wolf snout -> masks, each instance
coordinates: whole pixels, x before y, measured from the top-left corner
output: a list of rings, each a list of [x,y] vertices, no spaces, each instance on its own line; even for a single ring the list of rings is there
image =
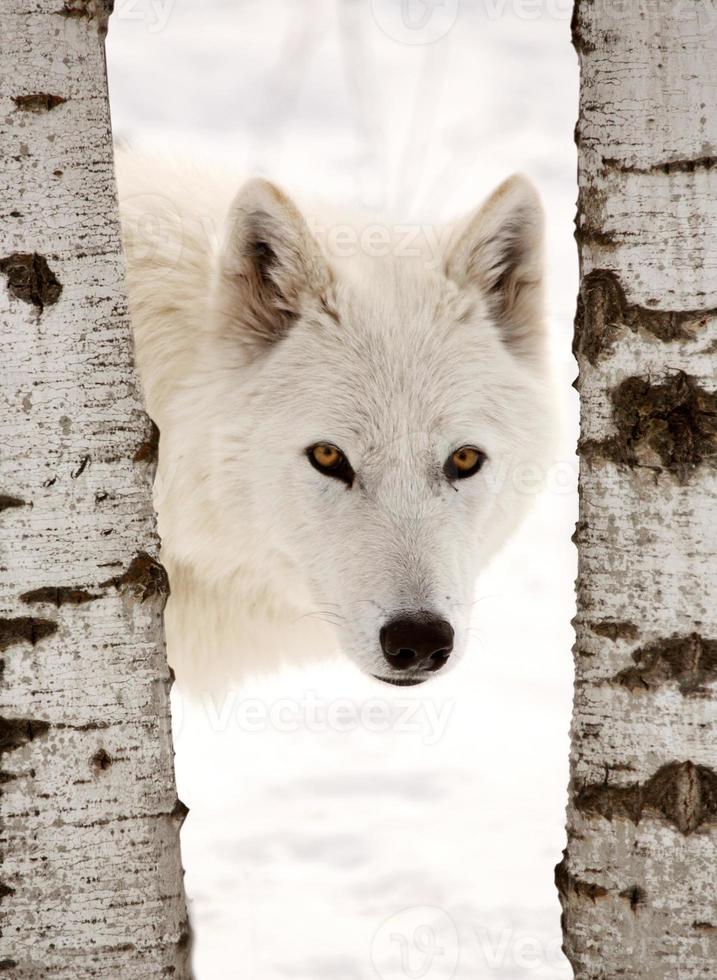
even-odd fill
[[[454,632],[450,624],[444,619],[421,612],[394,618],[380,630],[380,642],[386,662],[395,670],[402,671],[438,671],[447,663],[453,648]]]

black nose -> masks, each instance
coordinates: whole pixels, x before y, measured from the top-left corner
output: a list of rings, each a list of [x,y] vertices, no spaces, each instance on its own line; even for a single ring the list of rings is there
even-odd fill
[[[396,618],[381,628],[380,640],[385,659],[394,670],[418,669],[436,671],[442,668],[448,660],[453,647],[454,630],[447,621],[429,614],[417,613]]]

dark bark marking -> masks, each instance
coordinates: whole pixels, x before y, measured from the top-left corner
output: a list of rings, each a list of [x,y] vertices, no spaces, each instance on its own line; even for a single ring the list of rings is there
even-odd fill
[[[586,35],[586,26],[584,22],[583,12],[583,8],[580,3],[575,3],[573,9],[571,24],[572,43],[576,51],[579,55],[595,52],[596,46]]]
[[[637,824],[647,815],[658,816],[675,826],[683,835],[688,835],[701,827],[717,821],[717,773],[706,767],[687,762],[667,764],[660,769],[644,784],[637,783],[625,786],[611,786],[605,783],[587,785],[576,793],[574,802],[577,810],[588,815],[599,815],[610,821],[620,817]]]
[[[119,576],[114,577],[100,583],[101,587],[108,587],[113,586],[123,592],[131,594],[142,602],[156,596],[165,597],[169,595],[169,583],[166,571],[160,563],[145,552],[141,552],[134,558],[126,572]]]
[[[603,249],[617,249],[619,242],[616,232],[614,232],[597,229],[587,223],[577,226],[574,236],[579,246],[589,245]]]
[[[71,472],[71,478],[76,479],[83,474],[87,466],[91,463],[91,458],[89,455],[85,455],[81,461],[78,467],[75,471]]]
[[[5,754],[13,751],[45,735],[51,726],[49,722],[41,720],[22,718],[0,718],[0,758]]]
[[[608,353],[624,327],[635,333],[643,331],[666,343],[692,339],[696,331],[706,325],[708,318],[717,317],[717,309],[682,311],[656,310],[629,303],[619,278],[610,270],[594,270],[582,279],[578,300],[573,347],[574,356],[584,356],[594,366],[601,355]]]
[[[19,299],[34,306],[42,313],[45,307],[56,303],[62,291],[62,286],[49,266],[45,258],[37,253],[14,253],[0,260],[0,272],[6,276],[10,293]]]
[[[50,603],[58,607],[68,604],[79,605],[102,598],[99,594],[94,594],[82,588],[67,586],[49,586],[40,588],[21,594],[20,599],[24,604],[41,603]]]
[[[639,907],[645,904],[647,896],[645,890],[636,885],[624,890],[619,893],[619,896],[629,901],[630,907],[633,912],[636,912]]]
[[[713,465],[717,462],[717,394],[702,389],[695,379],[680,371],[657,384],[644,377],[629,377],[611,392],[613,422],[618,434],[603,440],[583,440],[579,446],[580,455],[589,463],[595,457],[609,460],[621,466],[651,468],[658,474],[666,470],[682,484],[687,483],[691,474],[702,464]]]
[[[676,681],[680,691],[684,696],[709,696],[708,685],[717,680],[717,640],[705,640],[697,632],[687,636],[673,636],[667,639],[660,640],[634,651],[632,655],[635,665],[620,672],[613,679],[615,683],[633,690],[654,690]]]
[[[47,112],[66,102],[68,100],[62,96],[41,92],[12,97],[17,110],[36,113]]]
[[[607,896],[608,892],[604,887],[581,879],[569,873],[567,866],[567,851],[565,850],[562,861],[555,867],[555,884],[559,894],[563,898],[573,895],[590,900],[594,903],[600,898]]]
[[[7,509],[18,508],[26,506],[26,502],[18,498],[7,495],[0,494],[0,512],[1,512]]]
[[[638,629],[634,624],[626,622],[616,621],[605,621],[598,623],[589,623],[590,630],[597,635],[609,639],[614,642],[620,639],[631,641],[635,640],[638,635]]]
[[[118,952],[128,952],[137,950],[137,946],[132,943],[127,942],[111,945],[104,945],[98,948],[98,952],[104,954]]]
[[[580,520],[576,522],[574,531],[571,537],[571,542],[576,545],[576,546],[580,544],[581,538],[582,535],[587,528],[587,523]]]
[[[0,618],[0,651],[4,651],[17,643],[28,642],[34,646],[43,639],[55,633],[59,627],[56,622],[45,619],[30,617],[18,617],[14,618]]]
[[[97,20],[101,35],[106,33],[108,20],[114,6],[114,0],[65,0],[63,7],[58,13],[64,17],[72,19],[85,19],[89,21]]]
[[[2,882],[0,882],[0,904],[4,898],[11,895],[15,893],[15,889],[11,887],[6,885]]]
[[[702,171],[709,172],[717,167],[717,156],[706,155],[698,158],[677,158],[672,160],[664,161],[644,167],[624,163],[616,158],[603,158],[603,165],[604,169],[613,169],[625,174],[647,175],[654,174],[691,173]]]
[[[91,760],[91,764],[96,773],[98,774],[109,769],[112,764],[113,760],[107,751],[103,748],[100,748],[93,756]]]
[[[177,801],[170,815],[174,820],[178,822],[178,826],[181,828],[189,812],[189,808],[178,798]]]
[[[61,729],[69,729],[75,731],[85,732],[90,731],[105,730],[111,727],[111,723],[104,721],[94,721],[81,724],[56,723],[54,727]]]
[[[0,970],[8,970],[17,967],[17,961],[10,958],[6,958],[0,961]]]
[[[145,462],[151,465],[156,465],[158,456],[160,432],[153,420],[149,420],[150,428],[146,438],[137,450],[133,459],[134,462]]]

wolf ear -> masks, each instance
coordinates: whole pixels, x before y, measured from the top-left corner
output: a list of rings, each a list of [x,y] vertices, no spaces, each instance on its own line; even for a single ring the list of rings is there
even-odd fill
[[[216,298],[216,311],[221,332],[243,341],[254,351],[280,340],[300,313],[303,298],[310,293],[322,297],[331,282],[331,272],[319,245],[297,207],[278,187],[263,179],[252,179],[241,188],[229,210],[223,247],[220,259]]]
[[[543,291],[543,263],[542,259],[544,226],[543,210],[537,191],[528,179],[516,174],[499,186],[482,206],[458,228],[446,261],[446,274],[461,286],[478,288],[488,301],[490,312],[500,330],[506,346],[519,356],[536,357],[542,351],[544,336]]]

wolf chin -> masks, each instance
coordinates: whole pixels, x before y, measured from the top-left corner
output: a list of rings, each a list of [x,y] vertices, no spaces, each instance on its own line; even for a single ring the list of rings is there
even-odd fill
[[[543,306],[543,212],[534,187],[521,175],[510,178],[470,215],[429,235],[423,227],[406,248],[406,226],[306,205],[300,209],[282,190],[262,178],[238,183],[120,152],[118,184],[137,363],[148,411],[161,433],[155,500],[171,594],[166,610],[167,651],[180,682],[202,690],[287,664],[305,663],[340,650],[364,672],[390,684],[417,684],[455,665],[465,650],[476,577],[522,517],[532,498],[520,474],[544,472],[552,440],[553,414]]]

